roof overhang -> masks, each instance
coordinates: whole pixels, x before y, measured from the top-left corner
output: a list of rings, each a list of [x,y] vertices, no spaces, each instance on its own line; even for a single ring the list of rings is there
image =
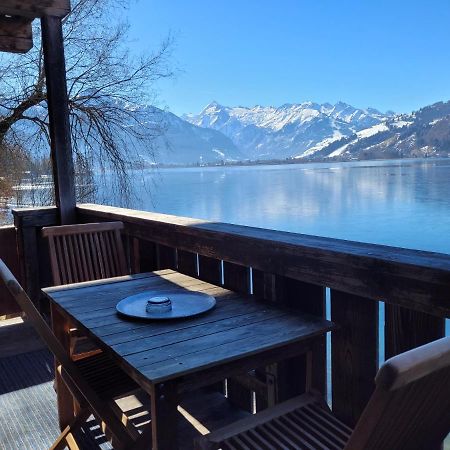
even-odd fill
[[[33,47],[32,30],[32,21],[36,18],[40,18],[44,16],[65,17],[70,11],[70,0],[1,0],[0,7],[0,51],[18,53],[26,53]]]

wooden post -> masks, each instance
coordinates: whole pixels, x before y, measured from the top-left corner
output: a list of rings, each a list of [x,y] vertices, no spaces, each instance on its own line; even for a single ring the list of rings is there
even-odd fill
[[[52,163],[56,205],[59,209],[62,224],[75,223],[75,209],[76,203],[74,173],[72,154],[68,101],[63,39],[61,18],[44,15],[41,20],[44,63],[46,77],[48,109],[49,115]]]
[[[17,230],[17,241],[19,260],[21,264],[21,277],[22,281],[25,285],[25,289],[32,301],[38,309],[43,310],[43,306],[40,301],[41,297],[42,278],[41,273],[50,277],[49,265],[46,265],[44,255],[40,251],[40,247],[39,243],[40,239],[39,230],[44,226],[52,226],[58,224],[57,209],[53,207],[43,207],[41,208],[25,209],[12,211],[14,218],[14,223]]]
[[[331,320],[341,327],[331,334],[332,352],[332,405],[333,413],[342,421],[351,427],[355,425],[365,407],[375,388],[375,377],[378,366],[378,302],[369,299],[335,290],[331,290]]]

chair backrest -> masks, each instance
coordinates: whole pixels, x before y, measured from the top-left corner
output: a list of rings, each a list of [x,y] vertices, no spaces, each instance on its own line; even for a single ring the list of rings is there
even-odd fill
[[[346,447],[347,450],[392,449],[437,449],[450,431],[450,337],[446,337],[401,354],[386,361],[379,371],[376,378],[376,389],[355,428]]]
[[[129,436],[123,428],[121,423],[116,416],[104,408],[103,403],[75,365],[62,345],[56,337],[52,330],[36,308],[33,303],[1,258],[0,261],[0,278],[4,283],[25,314],[28,320],[33,326],[39,335],[64,369],[71,383],[75,386],[77,391],[81,398],[77,398],[78,402],[82,400],[88,404],[95,415],[109,424],[114,426],[107,428],[119,442],[129,443],[129,448],[133,448]]]
[[[128,274],[124,250],[120,230],[124,228],[123,222],[105,222],[103,223],[95,223],[46,227],[42,229],[43,236],[48,238],[49,242],[50,258],[53,280],[54,285],[68,284],[124,275]]]

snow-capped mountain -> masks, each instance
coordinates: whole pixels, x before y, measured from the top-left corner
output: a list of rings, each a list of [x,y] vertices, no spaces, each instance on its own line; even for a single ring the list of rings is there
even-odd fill
[[[282,159],[298,155],[310,156],[332,143],[351,136],[360,131],[381,124],[393,114],[389,112],[384,114],[372,108],[362,109],[355,108],[343,102],[339,102],[334,105],[328,103],[320,104],[309,102],[298,104],[286,104],[280,107],[272,107],[256,106],[251,108],[245,107],[227,107],[214,102],[208,105],[197,115],[193,114],[185,115],[183,119],[197,126],[216,130],[221,132],[231,139],[247,158],[254,159]]]
[[[446,157],[450,155],[450,101],[448,102],[440,102],[423,108],[410,114],[403,114],[390,117],[378,124],[332,142],[323,142],[314,148],[310,148],[307,155],[303,153],[297,154],[295,158],[302,159],[306,157],[313,158],[366,159],[382,159],[404,157],[442,156]]]
[[[164,135],[156,140],[155,150],[155,159],[157,163],[170,164],[214,163],[223,161],[227,162],[241,160],[245,158],[241,152],[229,138],[220,132],[213,129],[209,129],[200,127],[185,121],[172,113],[163,111],[162,121],[164,128]]]

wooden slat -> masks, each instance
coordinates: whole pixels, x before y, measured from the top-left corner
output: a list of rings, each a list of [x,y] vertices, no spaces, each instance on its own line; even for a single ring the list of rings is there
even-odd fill
[[[200,279],[211,283],[217,285],[222,285],[222,276],[221,261],[216,259],[201,255],[199,255],[199,277]]]
[[[191,252],[187,252],[182,250],[177,250],[177,270],[182,273],[196,277],[197,275],[197,254]]]
[[[82,268],[83,280],[89,279],[93,279],[91,277],[89,268],[88,263],[88,259],[86,258],[85,247],[84,236],[82,235],[78,235],[80,236],[76,236],[76,244],[78,247],[78,249],[80,257],[80,264]],[[89,258],[89,262],[90,264],[90,260]]]
[[[250,293],[250,269],[247,267],[223,261],[223,269],[224,287],[233,291],[248,294]]]
[[[385,306],[385,359],[389,358],[440,338],[445,335],[445,320],[441,318],[428,315],[428,314],[410,310],[399,306],[387,304]]]
[[[176,249],[174,248],[163,245],[157,245],[156,249],[157,255],[157,264],[158,270],[165,269],[176,269]]]
[[[70,282],[68,278],[68,274],[65,269],[66,265],[64,257],[64,252],[62,244],[62,238],[58,236],[54,238],[55,242],[56,256],[54,261],[51,256],[51,262],[56,264],[53,271],[54,275],[54,284],[58,285],[61,284],[66,284]],[[60,279],[55,275],[59,274],[59,278]]]
[[[111,232],[111,244],[114,251],[114,258],[117,265],[116,269],[115,274],[122,274],[129,273],[129,264],[127,264],[125,256],[125,250],[124,245],[121,234],[117,229]]]
[[[4,52],[21,53],[26,53],[31,49],[33,45],[31,20],[27,19],[14,17],[8,17],[0,16],[0,51]]]
[[[91,253],[90,246],[89,238],[85,234],[81,236],[81,238],[83,247],[86,260],[87,275],[89,280],[95,279],[95,275]]]
[[[72,236],[68,235],[69,236],[64,236],[64,238],[67,243],[67,247],[70,264],[72,275],[73,282],[76,282],[83,281],[79,275],[78,273],[79,269],[79,268],[75,260],[75,256],[73,243]]]
[[[139,245],[139,254],[140,272],[150,272],[158,269],[157,254],[157,249],[156,245],[152,242],[138,239]]]
[[[257,324],[243,327],[234,333],[224,332],[211,335],[206,338],[200,338],[199,341],[191,340],[195,345],[194,350],[187,342],[179,351],[176,361],[170,355],[162,361],[158,354],[162,349],[158,349],[147,356],[155,359],[149,365],[145,361],[137,362],[137,355],[132,358],[137,364],[138,370],[147,378],[156,382],[163,382],[168,379],[181,377],[188,374],[197,372],[199,368],[203,370],[222,363],[224,359],[229,363],[236,359],[246,358],[255,354],[263,354],[267,351],[278,348],[281,358],[283,353],[280,349],[290,342],[300,342],[308,337],[313,337],[327,330],[324,322],[311,323],[307,324],[299,317],[283,317],[273,321],[268,320]]]
[[[107,232],[113,230],[121,230],[124,228],[124,224],[121,222],[97,222],[93,223],[89,223],[70,225],[62,225],[57,227],[51,226],[47,226],[42,228],[42,235],[45,237],[59,235],[57,236],[71,235],[75,235],[81,233],[92,233]]]
[[[355,425],[366,405],[375,388],[374,379],[377,371],[378,359],[378,303],[368,299],[331,290],[331,320],[341,327],[332,333],[332,398],[333,412],[336,417],[351,427]]]
[[[126,247],[128,251],[130,270],[132,274],[139,273],[141,272],[140,251],[140,244],[139,240],[130,236],[126,236]]]
[[[70,11],[70,0],[3,0],[0,4],[0,14],[15,16],[19,16],[31,18],[42,17],[46,15],[64,18]]]

